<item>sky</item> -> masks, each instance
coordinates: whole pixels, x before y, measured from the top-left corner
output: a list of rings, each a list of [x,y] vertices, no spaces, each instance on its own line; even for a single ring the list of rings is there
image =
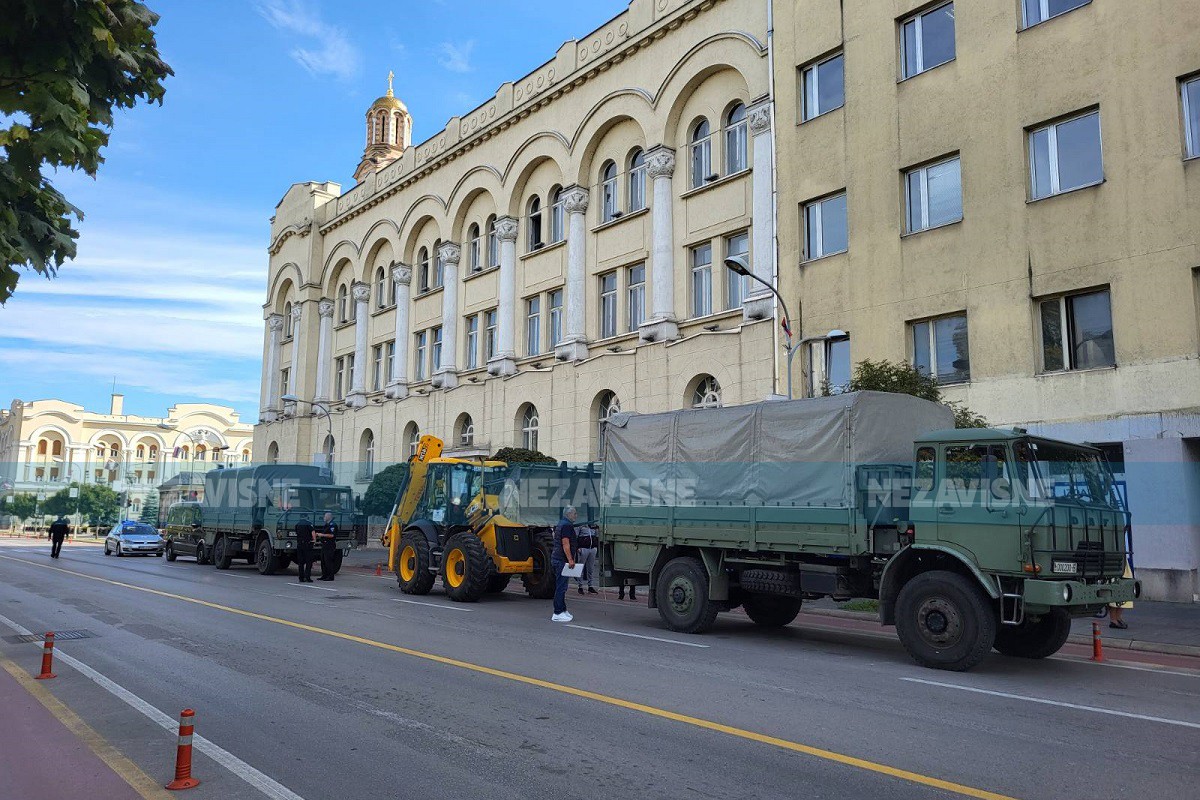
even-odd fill
[[[163,105],[144,105],[118,114],[98,177],[60,171],[51,180],[84,214],[76,259],[64,265],[53,282],[25,272],[13,298],[0,309],[0,402],[57,398],[107,413],[112,386],[125,395],[125,413],[162,416],[173,403],[214,402],[234,407],[246,423],[257,421],[270,215],[291,183],[333,180],[348,191],[364,145],[366,107],[386,91],[388,70],[395,71],[395,90],[414,116],[414,145],[440,131],[450,117],[465,114],[491,96],[502,83],[519,78],[551,58],[565,40],[582,37],[626,8],[629,0],[500,0],[145,0],[162,17],[156,29],[161,54],[174,70]]]

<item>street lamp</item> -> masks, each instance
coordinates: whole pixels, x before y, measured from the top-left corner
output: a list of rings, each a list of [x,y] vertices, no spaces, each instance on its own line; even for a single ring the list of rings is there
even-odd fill
[[[794,397],[793,392],[792,364],[795,354],[802,345],[804,341],[793,343],[793,335],[791,325],[791,317],[784,299],[771,283],[754,274],[750,267],[747,257],[739,254],[726,257],[724,261],[725,267],[740,276],[749,278],[760,283],[773,293],[780,303],[783,313],[782,325],[787,341],[787,396],[789,400]]]
[[[300,403],[311,406],[315,412],[319,412],[326,418],[328,429],[328,434],[327,441],[333,443],[332,426],[332,419],[328,407],[324,404],[304,400],[293,394],[285,394],[280,398],[283,402],[292,403]],[[332,447],[326,454],[326,461],[327,469],[332,470]]]

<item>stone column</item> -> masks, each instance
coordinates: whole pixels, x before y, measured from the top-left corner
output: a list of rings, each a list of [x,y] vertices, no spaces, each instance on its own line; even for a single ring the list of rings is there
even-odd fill
[[[766,102],[749,109],[748,124],[753,140],[752,206],[752,224],[751,265],[754,275],[774,286],[775,218],[773,178],[774,152],[771,105]],[[774,311],[774,295],[758,281],[751,279],[748,294],[743,303],[744,320],[761,319],[772,316]]]
[[[292,334],[292,355],[290,367],[288,385],[284,388],[285,394],[297,397],[298,373],[303,363],[299,357],[300,343],[302,338],[300,329],[303,313],[302,314],[303,304],[298,302],[292,309],[291,314]],[[296,415],[296,402],[284,402],[283,407],[284,416],[291,417]]]
[[[318,303],[319,330],[318,343],[317,375],[314,395],[314,402],[328,404],[330,397],[330,377],[332,342],[332,319],[335,307],[334,301],[323,297]]]
[[[586,214],[589,204],[589,194],[587,189],[576,185],[565,190],[563,196],[564,207],[568,215],[567,242],[567,274],[565,290],[565,313],[563,339],[555,348],[556,359],[564,361],[579,361],[588,358],[585,311],[586,285]]]
[[[262,419],[267,422],[273,422],[278,418],[279,412],[280,382],[279,378],[281,341],[281,334],[284,324],[284,317],[280,314],[270,314],[267,319],[267,325],[269,333],[269,339],[266,366],[266,394],[261,412]]]
[[[355,352],[351,391],[345,398],[346,406],[354,408],[366,406],[366,394],[365,387],[368,368],[367,362],[370,286],[357,281],[350,289],[355,305]]]
[[[488,372],[493,375],[508,376],[516,373],[515,333],[516,315],[516,244],[519,228],[518,221],[510,216],[496,220],[495,226],[500,245],[499,297],[498,313],[497,350],[487,364]],[[480,340],[477,346],[484,347],[484,332],[480,331]]]
[[[446,389],[455,388],[458,384],[456,357],[459,283],[458,278],[458,269],[461,258],[461,246],[452,242],[444,242],[438,251],[443,263],[443,308],[441,361],[434,374],[432,381],[434,387]]]
[[[393,262],[391,266],[391,276],[396,286],[395,335],[395,354],[392,371],[387,385],[386,396],[391,399],[402,399],[408,396],[407,361],[409,341],[411,337],[409,329],[409,308],[411,293],[412,267],[398,262]]]
[[[651,313],[649,319],[638,327],[641,341],[660,341],[678,338],[679,332],[675,311],[674,288],[673,179],[676,163],[675,152],[661,144],[647,153],[647,173],[653,182],[652,197],[652,244],[650,269],[651,281]]]

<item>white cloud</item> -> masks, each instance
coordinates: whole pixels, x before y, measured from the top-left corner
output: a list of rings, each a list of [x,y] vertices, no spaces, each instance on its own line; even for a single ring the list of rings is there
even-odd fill
[[[256,7],[261,16],[276,29],[296,37],[289,55],[314,76],[330,75],[341,80],[352,80],[359,72],[363,57],[343,29],[325,22],[316,8],[305,0],[258,0]]]
[[[458,43],[448,42],[441,43],[438,50],[438,60],[442,67],[452,72],[463,73],[471,72],[473,68],[470,61],[475,44],[474,39]]]

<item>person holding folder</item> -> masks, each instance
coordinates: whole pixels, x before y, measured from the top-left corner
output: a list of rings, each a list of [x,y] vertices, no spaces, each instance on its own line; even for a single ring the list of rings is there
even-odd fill
[[[555,528],[551,557],[551,568],[555,576],[556,582],[552,622],[570,622],[574,618],[567,610],[565,599],[571,576],[566,572],[569,568],[573,573],[576,568],[575,554],[577,543],[575,524],[578,512],[572,505],[564,509],[563,516]]]

